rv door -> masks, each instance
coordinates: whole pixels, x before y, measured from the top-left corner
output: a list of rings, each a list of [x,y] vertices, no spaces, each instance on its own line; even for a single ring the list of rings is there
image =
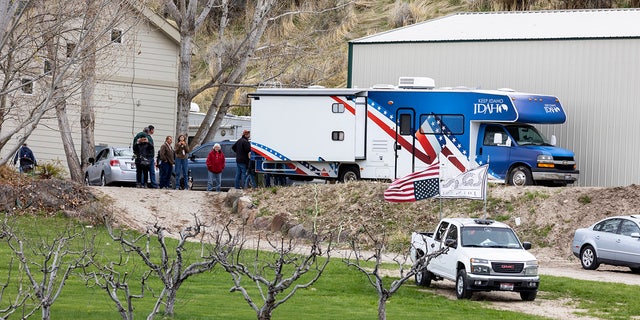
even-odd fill
[[[415,159],[414,155],[416,142],[415,137],[416,128],[414,127],[415,119],[415,111],[410,108],[399,108],[396,113],[396,117],[398,124],[396,127],[396,136],[394,145],[395,151],[395,178],[403,177],[413,172],[415,167]]]

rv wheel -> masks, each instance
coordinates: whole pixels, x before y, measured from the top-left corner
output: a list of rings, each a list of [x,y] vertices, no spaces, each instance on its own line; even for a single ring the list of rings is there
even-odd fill
[[[513,169],[510,175],[509,184],[516,186],[520,186],[531,185],[533,184],[532,174],[528,168],[523,166],[520,166]]]
[[[341,168],[339,176],[339,180],[342,182],[353,181],[359,180],[360,179],[358,167],[356,166],[350,166],[342,168]]]

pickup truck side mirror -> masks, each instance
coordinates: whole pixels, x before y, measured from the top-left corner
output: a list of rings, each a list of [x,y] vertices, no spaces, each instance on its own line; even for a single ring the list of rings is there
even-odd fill
[[[527,250],[531,249],[532,246],[530,242],[523,242],[522,245],[525,250]]]
[[[445,242],[445,246],[448,247],[456,248],[457,247],[457,243],[456,239],[446,239]]]

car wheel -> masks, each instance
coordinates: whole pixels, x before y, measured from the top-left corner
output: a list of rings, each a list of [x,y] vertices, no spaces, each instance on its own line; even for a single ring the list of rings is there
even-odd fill
[[[360,179],[359,171],[357,166],[346,166],[346,167],[340,169],[339,180],[340,182],[355,181]]]
[[[467,289],[467,281],[466,270],[462,269],[458,271],[456,281],[456,297],[459,299],[470,299],[472,295],[472,292]]]
[[[104,173],[102,173],[100,179],[100,186],[106,186],[106,179]]]
[[[421,271],[420,271],[415,274],[415,279],[416,285],[426,287],[430,287],[432,278],[432,273],[425,269]]]
[[[520,292],[520,296],[523,301],[534,301],[537,295],[537,291],[532,291],[534,292]]]
[[[91,185],[88,174],[85,174],[84,178],[84,182],[86,186],[90,186]]]
[[[510,175],[509,182],[510,185],[519,186],[532,185],[533,181],[531,171],[527,167],[523,166],[518,166],[512,170]]]
[[[599,264],[597,260],[597,255],[595,249],[590,245],[586,245],[582,250],[580,254],[580,260],[583,268],[589,270],[594,270],[598,268]]]

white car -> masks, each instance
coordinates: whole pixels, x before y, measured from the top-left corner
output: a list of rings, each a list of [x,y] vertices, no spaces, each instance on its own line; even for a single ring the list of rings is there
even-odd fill
[[[631,215],[629,216],[617,216],[611,217],[601,220],[587,228],[576,229],[572,243],[572,251],[575,256],[579,258],[584,269],[594,270],[598,268],[600,264],[606,264],[618,266],[627,266],[635,273],[640,273],[640,216]]]

